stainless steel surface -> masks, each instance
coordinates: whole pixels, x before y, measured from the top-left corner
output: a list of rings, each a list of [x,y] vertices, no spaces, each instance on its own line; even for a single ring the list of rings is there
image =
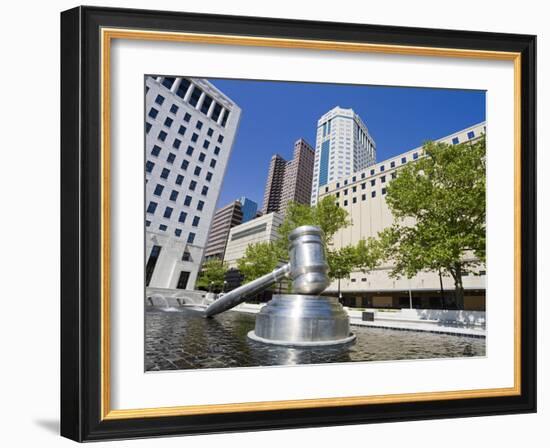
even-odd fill
[[[322,230],[315,226],[302,226],[293,230],[289,236],[289,263],[271,273],[250,282],[235,289],[224,295],[211,304],[205,311],[205,315],[209,317],[232,308],[242,302],[247,298],[267,288],[288,275],[292,280],[292,292],[303,294],[317,294],[323,291],[330,283],[327,273],[328,267],[326,262]]]
[[[258,278],[235,289],[225,294],[216,300],[206,308],[205,315],[209,317],[232,308],[245,300],[246,298],[259,292],[287,276],[290,270],[290,264],[286,264],[270,273]]]
[[[333,345],[349,343],[355,339],[354,335],[350,333],[349,318],[347,314],[336,298],[311,295],[293,294],[285,294],[283,295],[274,295],[272,300],[265,305],[256,317],[255,330],[249,333],[249,338],[262,342],[279,345],[306,346]]]
[[[328,265],[326,261],[322,230],[318,227],[314,226],[301,226],[292,231],[289,236],[289,250],[291,270],[290,271],[290,277],[292,280],[292,291],[297,294],[303,294],[312,295],[321,293],[330,283],[327,273],[328,271]]]

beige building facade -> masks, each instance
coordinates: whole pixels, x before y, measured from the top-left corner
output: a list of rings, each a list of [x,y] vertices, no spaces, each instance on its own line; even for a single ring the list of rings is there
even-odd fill
[[[334,236],[333,243],[334,249],[356,244],[362,239],[376,237],[378,233],[393,223],[393,218],[385,199],[387,186],[397,175],[399,168],[422,157],[422,146],[378,163],[343,179],[328,184],[320,190],[319,198],[329,195],[335,196],[340,206],[348,212],[353,225],[338,231]],[[417,307],[430,308],[441,302],[441,282],[447,291],[444,295],[447,302],[452,300],[452,292],[454,285],[453,278],[430,272],[421,273],[411,279],[402,278],[394,279],[389,276],[391,266],[381,266],[377,270],[367,273],[359,271],[352,273],[349,279],[340,280],[340,289],[346,298],[346,303],[352,306],[395,307]],[[469,309],[485,309],[486,272],[481,268],[477,274],[465,276],[463,282],[466,290],[465,307]],[[486,133],[485,123],[480,123],[442,138],[436,141],[452,144],[474,141]],[[335,294],[338,290],[338,282],[334,281],[326,291]]]
[[[229,234],[224,257],[224,262],[226,262],[229,268],[236,268],[238,260],[244,256],[248,246],[253,244],[274,242],[279,239],[279,234],[278,230],[283,221],[282,215],[276,212],[272,212],[231,228]]]

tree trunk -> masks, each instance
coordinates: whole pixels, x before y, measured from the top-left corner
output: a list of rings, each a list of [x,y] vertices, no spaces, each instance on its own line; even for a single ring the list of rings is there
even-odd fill
[[[338,296],[340,303],[342,300],[341,294],[340,283],[341,279],[339,277],[338,279]]]
[[[455,298],[456,304],[458,309],[464,309],[464,290],[462,280],[462,266],[460,263],[456,263],[454,267],[454,271],[453,276],[455,284]]]
[[[441,303],[443,308],[445,308],[445,299],[443,286],[442,275],[441,266],[439,269],[440,291],[441,301]]]

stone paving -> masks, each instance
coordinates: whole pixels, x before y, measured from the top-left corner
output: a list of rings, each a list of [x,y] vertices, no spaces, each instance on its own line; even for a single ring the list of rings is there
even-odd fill
[[[353,326],[352,330],[357,336],[356,342],[344,347],[320,348],[294,348],[273,346],[255,342],[247,338],[247,333],[254,328],[255,315],[232,311],[225,312],[211,319],[205,319],[200,311],[187,308],[174,309],[170,312],[157,308],[148,308],[145,317],[145,370],[150,371],[188,369],[241,367],[352,362],[485,356],[485,339],[426,332],[400,331],[392,329],[361,326]]]

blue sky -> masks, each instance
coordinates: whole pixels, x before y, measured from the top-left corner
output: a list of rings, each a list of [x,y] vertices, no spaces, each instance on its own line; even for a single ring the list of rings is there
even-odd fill
[[[264,188],[271,156],[276,152],[288,160],[292,159],[293,143],[301,136],[314,147],[317,121],[322,115],[335,106],[353,109],[364,121],[377,145],[377,162],[422,145],[424,141],[439,138],[485,120],[485,92],[447,89],[340,85],[330,84],[208,79],[217,87],[239,105],[242,110],[240,125],[230,158],[218,203],[218,208],[244,195],[262,205]]]

